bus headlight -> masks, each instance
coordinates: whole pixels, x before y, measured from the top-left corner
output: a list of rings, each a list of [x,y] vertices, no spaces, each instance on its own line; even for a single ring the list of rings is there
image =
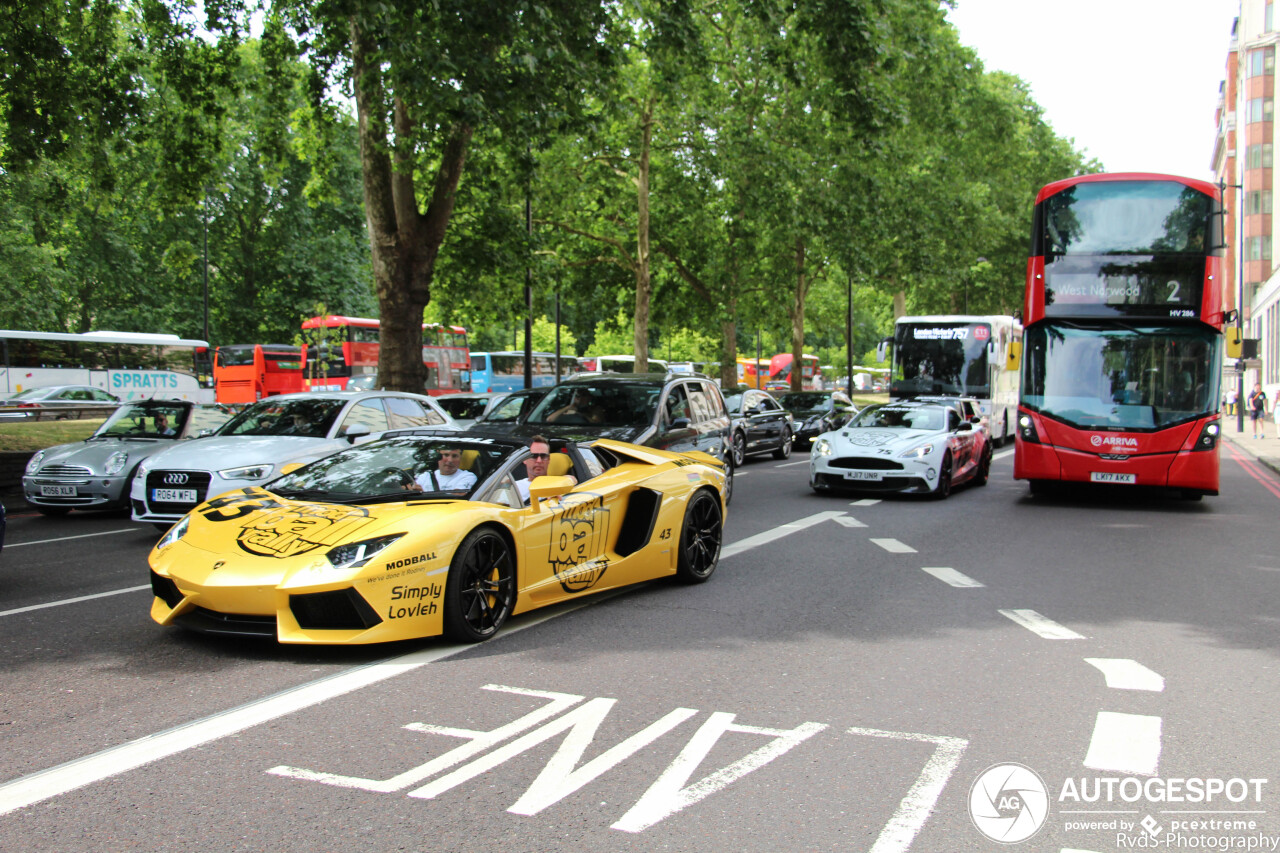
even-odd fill
[[[1021,413],[1018,417],[1018,434],[1024,441],[1037,444],[1040,443],[1038,435],[1033,419],[1029,414]]]
[[[1217,421],[1212,421],[1205,424],[1202,429],[1193,448],[1194,451],[1207,451],[1212,450],[1216,447],[1220,434],[1220,423]]]

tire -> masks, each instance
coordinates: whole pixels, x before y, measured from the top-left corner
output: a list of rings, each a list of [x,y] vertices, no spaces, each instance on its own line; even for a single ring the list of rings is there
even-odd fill
[[[725,457],[726,465],[726,484],[723,497],[724,506],[728,506],[732,500],[734,482],[733,484],[736,467],[733,463],[731,453],[726,453]]]
[[[1002,448],[1006,446],[1010,440],[1008,429],[1008,413],[1005,412],[1002,419],[1001,436],[998,446]]]
[[[975,486],[984,486],[988,483],[993,452],[990,444],[987,444],[984,448],[974,480]]]
[[[952,477],[953,467],[951,454],[948,452],[944,455],[939,472],[938,485],[932,496],[938,500],[944,500],[950,495],[952,483]]]
[[[732,436],[731,449],[734,467],[739,467],[745,462],[746,454],[744,433],[736,432]]]
[[[790,457],[792,449],[793,438],[789,429],[784,429],[783,434],[783,440],[779,447],[772,452],[775,459],[784,460]]]
[[[474,643],[488,639],[497,633],[512,612],[516,599],[515,560],[505,537],[494,529],[482,527],[471,532],[463,541],[454,554],[447,579],[444,599],[443,622],[445,637],[456,642]]]
[[[35,505],[37,512],[44,516],[55,517],[67,515],[71,512],[71,507],[43,506],[39,505]]]
[[[680,539],[676,576],[682,583],[693,584],[703,583],[711,577],[717,565],[721,547],[723,517],[719,501],[712,491],[703,488],[692,497],[686,509]]]

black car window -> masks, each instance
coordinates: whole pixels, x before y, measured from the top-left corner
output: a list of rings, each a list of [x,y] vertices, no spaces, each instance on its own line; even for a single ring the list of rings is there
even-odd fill
[[[670,388],[665,401],[664,418],[665,423],[670,424],[681,418],[692,419],[688,397],[682,384],[677,384]]]
[[[693,415],[693,420],[697,423],[705,423],[715,417],[715,409],[709,401],[707,391],[701,383],[689,383],[688,388]]]

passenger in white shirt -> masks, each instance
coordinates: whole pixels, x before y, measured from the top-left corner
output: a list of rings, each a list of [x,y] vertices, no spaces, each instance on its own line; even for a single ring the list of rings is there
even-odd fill
[[[468,491],[476,482],[476,475],[470,471],[458,469],[462,451],[456,448],[446,448],[441,450],[437,471],[429,470],[418,476],[415,481],[414,490],[427,492],[444,491]]]

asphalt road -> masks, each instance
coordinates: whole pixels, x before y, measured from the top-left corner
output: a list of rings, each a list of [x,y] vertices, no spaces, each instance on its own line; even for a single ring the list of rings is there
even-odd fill
[[[947,501],[816,496],[807,489],[805,458],[752,460],[740,470],[718,574],[701,587],[656,583],[515,620],[492,642],[463,648],[436,641],[357,649],[300,648],[199,637],[151,623],[145,557],[158,534],[119,515],[11,516],[0,573],[0,850],[502,851],[981,851],[1010,849],[981,831],[1011,839],[1040,828],[1013,849],[1111,851],[1156,842],[1212,850],[1203,839],[1251,839],[1265,851],[1280,835],[1280,749],[1274,705],[1280,690],[1280,621],[1274,612],[1280,565],[1275,533],[1280,481],[1228,446],[1223,449],[1223,495],[1194,503],[1120,491],[1041,500],[1011,478],[1012,455],[1000,452],[987,487],[958,489]]]

